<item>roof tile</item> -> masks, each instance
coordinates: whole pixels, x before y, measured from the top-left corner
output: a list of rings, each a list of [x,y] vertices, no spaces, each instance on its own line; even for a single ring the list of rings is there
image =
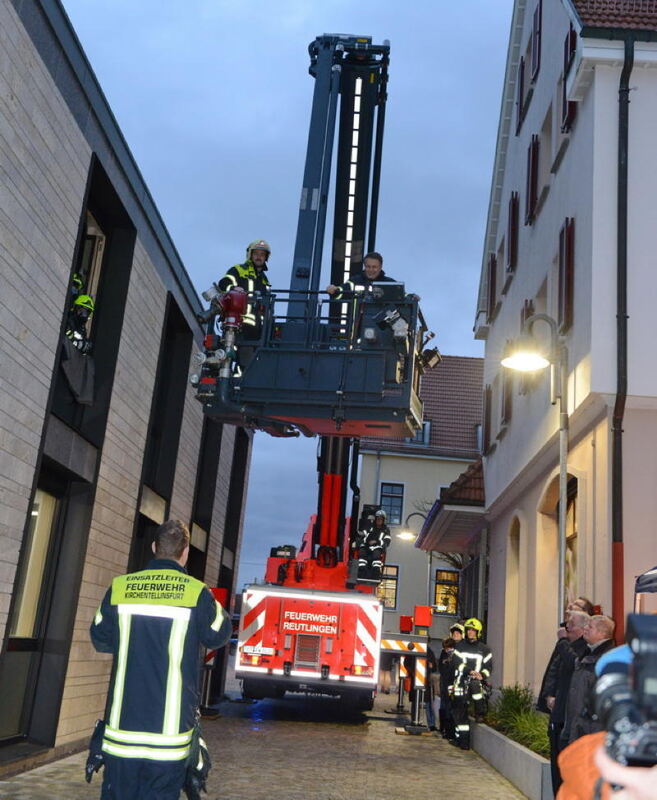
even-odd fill
[[[657,30],[657,0],[570,0],[584,26],[608,28],[617,28],[637,30]]]

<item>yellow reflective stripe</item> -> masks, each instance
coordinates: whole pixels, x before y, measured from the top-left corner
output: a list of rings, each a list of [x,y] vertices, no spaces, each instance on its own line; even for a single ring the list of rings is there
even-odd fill
[[[95,625],[99,625],[102,621],[103,620],[103,616],[101,612],[101,607],[99,606],[94,618],[94,623]]]
[[[128,758],[137,758],[164,761],[173,761],[182,760],[188,757],[190,750],[189,746],[182,748],[163,748],[159,749],[146,747],[113,744],[103,740],[102,750],[114,756]]]
[[[127,661],[127,656],[129,643],[131,622],[131,617],[127,614],[119,612],[118,616],[119,628],[119,646],[116,663],[116,670],[112,705],[109,722],[110,726],[114,728],[119,728],[122,707]]]
[[[180,746],[190,744],[192,737],[193,729],[176,735],[167,735],[158,733],[135,731],[128,731],[116,729],[107,726],[105,730],[105,737],[127,744],[134,744],[172,746]]]
[[[181,663],[182,659],[184,642],[188,626],[187,620],[175,619],[172,624],[168,647],[169,663],[167,682],[163,730],[163,734],[169,735],[178,733],[180,724],[182,681]]]
[[[215,619],[211,626],[212,630],[219,631],[220,628],[224,620],[224,614],[222,606],[215,600],[216,610],[216,614]]]

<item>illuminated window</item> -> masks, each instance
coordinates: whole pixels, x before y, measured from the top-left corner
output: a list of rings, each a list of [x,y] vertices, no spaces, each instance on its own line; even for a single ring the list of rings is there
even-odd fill
[[[385,565],[382,579],[377,589],[377,596],[382,602],[385,609],[392,610],[396,609],[397,601],[397,597],[398,577],[399,567],[395,565]]]
[[[436,570],[435,574],[434,595],[434,613],[438,614],[457,615],[459,587],[459,572],[456,570]]]

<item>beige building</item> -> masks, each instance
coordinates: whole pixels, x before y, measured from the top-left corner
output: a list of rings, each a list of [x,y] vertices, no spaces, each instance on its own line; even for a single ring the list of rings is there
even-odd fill
[[[213,586],[233,591],[252,438],[246,431],[206,420],[188,382],[191,355],[200,348],[203,333],[194,316],[202,306],[59,2],[0,0],[0,187],[0,268],[3,276],[0,297],[0,595],[0,765],[39,753],[49,755],[86,744],[96,719],[103,715],[111,659],[95,653],[88,637],[89,623],[113,575],[142,567],[148,558],[153,529],[167,517],[180,517],[193,529],[189,571]],[[93,297],[96,312],[77,332],[94,347],[86,356],[71,344],[66,331],[76,331],[70,311],[79,292]]]
[[[403,530],[419,533],[442,487],[448,486],[479,455],[481,408],[482,359],[446,355],[440,364],[422,377],[420,395],[424,405],[424,429],[412,440],[363,440],[361,444],[362,461],[360,479],[361,503],[381,507],[386,511],[393,540],[387,552],[385,569],[380,591],[384,604],[384,632],[399,632],[399,615],[413,615],[415,605],[434,605],[433,637],[442,636],[458,614],[459,571],[450,564],[415,547],[414,539],[402,540],[397,535]]]
[[[657,473],[657,381],[653,337],[657,274],[654,268],[654,198],[657,176],[654,130],[657,126],[657,3],[611,4],[582,0],[551,2],[516,0],[513,13],[474,335],[485,342],[483,464],[487,526],[476,525],[473,509],[462,539],[489,556],[488,641],[496,655],[496,681],[539,684],[565,601],[581,593],[622,622],[633,606],[634,579],[657,563],[656,498],[653,482]],[[568,416],[564,596],[559,596],[559,403],[552,404],[549,370],[519,378],[499,364],[526,320],[535,314],[547,315],[555,325],[558,350],[550,356],[566,373],[563,397]],[[540,318],[532,326],[533,336],[549,350],[552,324]],[[459,539],[447,523],[442,525],[442,542]]]

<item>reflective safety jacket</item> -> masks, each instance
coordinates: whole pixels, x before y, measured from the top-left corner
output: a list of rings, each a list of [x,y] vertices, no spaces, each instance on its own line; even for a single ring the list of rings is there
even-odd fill
[[[265,273],[267,266],[258,271],[250,259],[244,263],[235,265],[228,269],[226,273],[217,284],[220,291],[226,292],[238,286],[248,293],[269,291],[270,285]],[[255,326],[257,322],[253,304],[249,302],[246,312],[243,317],[243,325]]]
[[[394,278],[388,277],[382,269],[375,280],[370,280],[366,275],[364,271],[351,276],[349,280],[339,286],[337,291],[332,295],[331,300],[340,300],[345,293],[351,294],[359,290],[363,291],[374,283],[385,282],[396,282]]]
[[[229,640],[231,629],[230,620],[204,583],[190,576],[176,561],[154,558],[145,569],[115,578],[107,591],[90,628],[91,638],[96,650],[114,654],[114,666],[109,689],[105,732],[102,745],[103,751],[117,757],[173,761],[185,759],[189,752],[199,699],[200,645],[214,649],[222,646]]]
[[[364,530],[358,531],[358,538],[356,542],[356,546],[361,548],[374,549],[380,548],[386,551],[391,541],[391,535],[388,526],[384,525],[379,528],[372,524],[372,526]]]
[[[455,694],[461,694],[459,690],[463,688],[471,671],[480,672],[484,680],[489,680],[493,668],[492,653],[489,647],[481,641],[472,642],[464,639],[456,643],[453,655],[453,663],[455,667],[454,682]]]

